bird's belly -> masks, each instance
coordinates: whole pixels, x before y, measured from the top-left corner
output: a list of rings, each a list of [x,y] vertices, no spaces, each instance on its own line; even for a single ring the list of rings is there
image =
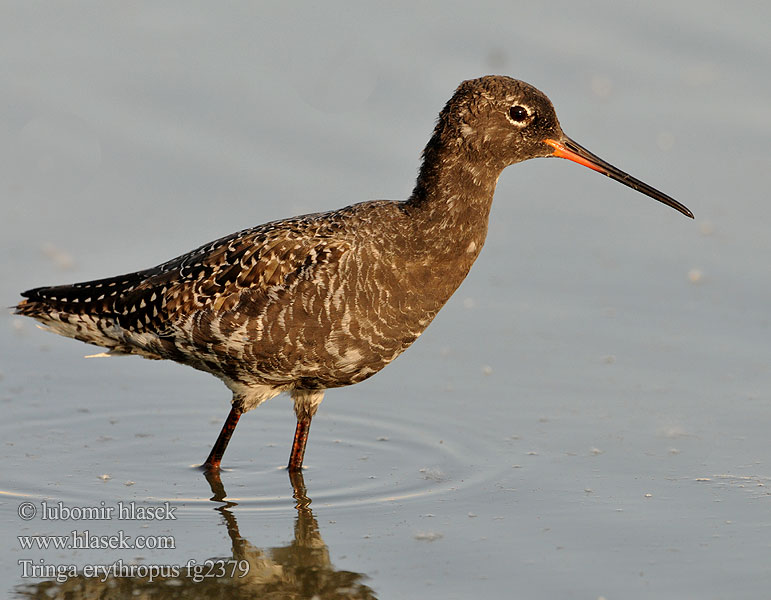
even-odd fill
[[[351,291],[332,293],[318,287],[296,291],[292,296],[268,303],[245,300],[228,311],[204,311],[180,325],[185,334],[178,336],[176,347],[182,356],[169,357],[221,377],[245,383],[298,387],[307,389],[339,387],[359,382],[378,372],[411,345],[428,325],[435,313],[405,302],[385,302],[379,293],[377,300]]]
[[[368,321],[352,318],[319,323],[305,322],[287,330],[283,338],[268,340],[261,336],[245,346],[244,351],[245,360],[237,365],[259,380],[292,385],[306,389],[339,387],[360,382],[375,374],[393,360],[415,341],[426,325],[412,324],[407,328],[403,321],[400,327],[390,326],[385,321]]]

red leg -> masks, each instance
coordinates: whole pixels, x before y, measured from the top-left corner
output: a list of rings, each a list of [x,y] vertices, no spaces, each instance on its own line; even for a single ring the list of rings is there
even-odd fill
[[[303,461],[311,420],[311,416],[304,416],[298,417],[295,435],[289,462],[287,467],[290,472],[301,472]]]
[[[240,417],[243,412],[234,406],[231,410],[213,447],[203,466],[206,470],[211,471],[218,470],[220,467],[221,460]]]

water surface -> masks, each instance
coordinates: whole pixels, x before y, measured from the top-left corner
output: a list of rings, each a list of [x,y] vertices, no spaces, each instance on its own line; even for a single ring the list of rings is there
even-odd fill
[[[651,3],[645,5],[485,2],[432,5],[284,7],[236,3],[218,10],[204,3],[84,5],[66,10],[28,3],[6,3],[0,28],[3,99],[0,105],[1,296],[8,307],[29,287],[91,279],[151,266],[222,235],[272,219],[338,207],[366,199],[407,197],[437,113],[461,79],[497,72],[525,79],[551,95],[566,133],[599,155],[690,206],[696,222],[568,161],[533,161],[507,169],[499,180],[486,247],[463,286],[416,344],[384,372],[356,387],[330,391],[313,423],[303,481],[291,481],[284,470],[294,426],[290,401],[279,397],[244,417],[226,454],[221,481],[208,482],[198,469],[228,412],[228,392],[216,379],[184,367],[132,358],[82,359],[99,350],[38,331],[31,321],[0,315],[0,393],[2,574],[9,595],[23,598],[142,593],[156,597],[253,597],[452,598],[517,596],[532,598],[758,598],[771,586],[768,431],[771,426],[769,178],[769,9],[754,3]],[[168,537],[174,548],[24,550],[17,536],[83,534]],[[71,507],[172,506],[176,520],[23,520],[18,513],[43,504]],[[159,578],[85,576],[86,567],[119,564],[181,568]],[[182,567],[209,560],[237,570],[196,582]],[[25,566],[72,566],[78,573],[62,582],[23,574]]]

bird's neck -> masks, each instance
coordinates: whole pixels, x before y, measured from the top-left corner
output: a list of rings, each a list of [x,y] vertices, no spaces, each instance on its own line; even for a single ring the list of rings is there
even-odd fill
[[[435,147],[430,142],[424,153],[424,158],[415,187],[407,205],[412,216],[418,223],[427,246],[433,246],[434,255],[459,253],[469,260],[469,267],[480,251],[485,240],[489,214],[498,177],[503,168],[470,158],[452,148]]]

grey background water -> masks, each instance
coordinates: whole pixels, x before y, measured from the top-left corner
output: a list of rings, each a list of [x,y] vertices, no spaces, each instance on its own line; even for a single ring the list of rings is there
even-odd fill
[[[771,361],[769,354],[771,114],[771,8],[760,2],[553,3],[301,3],[72,3],[2,2],[0,23],[0,299],[8,307],[30,286],[91,279],[148,267],[217,237],[268,220],[378,198],[406,198],[436,115],[460,80],[490,72],[528,80],[551,96],[566,133],[606,159],[689,205],[696,222],[568,161],[539,160],[512,167],[499,180],[486,247],[465,283],[416,345],[379,375],[356,387],[329,392],[312,428],[304,476],[311,508],[296,508],[284,465],[294,425],[289,401],[279,397],[244,417],[225,458],[222,483],[231,502],[224,511],[198,470],[227,413],[228,391],[212,377],[179,366],[131,358],[83,360],[97,349],[35,330],[34,323],[4,313],[0,318],[1,481],[2,577],[9,592],[25,596],[106,590],[83,576],[53,587],[23,573],[20,559],[39,565],[178,564],[215,557],[246,559],[252,567],[242,593],[332,597],[753,598],[766,596],[771,585],[771,467],[769,456]],[[16,513],[21,502],[77,506],[128,504],[177,506],[175,522],[23,520]],[[23,550],[17,536],[65,534],[73,531],[174,536],[176,550]],[[218,579],[197,584],[176,580],[151,590],[174,598],[212,596],[229,581]],[[142,581],[112,581],[135,591]]]

